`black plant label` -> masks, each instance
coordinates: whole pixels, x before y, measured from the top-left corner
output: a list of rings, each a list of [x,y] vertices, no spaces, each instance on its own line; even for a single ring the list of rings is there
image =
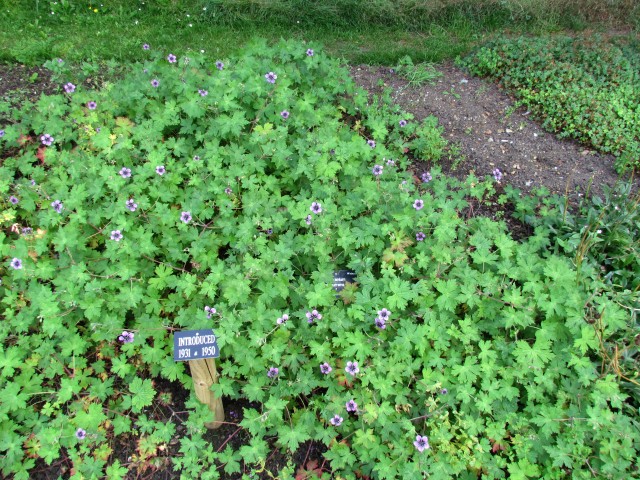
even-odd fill
[[[219,357],[219,350],[217,344],[217,339],[212,329],[205,329],[203,330],[193,330],[177,332],[174,335],[174,361],[183,361],[198,360],[208,358],[215,358]]]

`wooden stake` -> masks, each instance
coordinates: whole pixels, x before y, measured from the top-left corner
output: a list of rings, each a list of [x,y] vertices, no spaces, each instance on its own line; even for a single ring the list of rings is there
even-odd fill
[[[216,429],[223,425],[224,419],[224,410],[221,398],[216,398],[210,388],[214,383],[218,383],[218,376],[215,365],[215,360],[212,358],[197,360],[192,360],[188,362],[189,364],[195,390],[196,396],[201,403],[208,405],[210,410],[214,415],[214,421],[205,423],[205,427],[209,429]]]

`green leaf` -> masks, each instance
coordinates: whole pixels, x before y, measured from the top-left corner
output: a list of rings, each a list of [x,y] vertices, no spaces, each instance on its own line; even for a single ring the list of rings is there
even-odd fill
[[[152,381],[148,379],[143,380],[137,376],[131,383],[129,387],[130,392],[133,394],[131,402],[133,412],[140,412],[144,407],[148,406],[152,403],[156,393],[153,387]]]

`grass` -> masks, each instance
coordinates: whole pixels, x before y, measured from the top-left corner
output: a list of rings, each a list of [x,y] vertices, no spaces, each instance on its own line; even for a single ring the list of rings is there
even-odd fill
[[[140,59],[140,45],[145,42],[177,52],[190,48],[202,50],[214,57],[231,56],[250,39],[259,36],[274,41],[283,37],[323,44],[328,52],[354,63],[384,64],[392,65],[408,54],[417,62],[438,62],[465,53],[474,45],[497,33],[508,30],[520,33],[541,33],[559,30],[586,28],[589,9],[579,16],[556,7],[551,0],[468,1],[438,0],[423,2],[408,0],[326,0],[318,3],[299,0],[161,0],[151,2],[117,0],[89,5],[72,0],[49,2],[34,0],[0,0],[0,61],[35,65],[57,56],[72,61],[114,59],[123,63]],[[623,16],[612,6],[609,15],[602,15],[598,24],[604,28]],[[592,0],[574,0],[575,8]],[[629,0],[615,0],[614,3],[624,6]],[[631,6],[626,20],[635,18]]]

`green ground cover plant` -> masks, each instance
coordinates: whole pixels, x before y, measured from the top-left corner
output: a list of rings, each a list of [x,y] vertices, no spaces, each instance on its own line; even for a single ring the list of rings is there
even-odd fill
[[[618,158],[616,166],[620,172],[640,167],[640,46],[637,39],[618,45],[614,42],[602,42],[598,36],[591,38],[551,37],[539,38],[521,37],[514,39],[500,39],[483,46],[461,62],[475,75],[491,77],[516,94],[521,104],[532,110],[543,122],[543,126],[565,137],[571,137],[592,145],[600,151],[615,154]]]
[[[597,263],[612,250],[585,249],[580,273],[576,268],[573,236],[558,225],[571,224],[553,199],[523,199],[491,178],[451,179],[435,167],[418,183],[408,171],[410,156],[437,163],[444,142],[433,119],[421,124],[385,101],[369,104],[367,93],[355,86],[346,69],[318,49],[295,42],[259,42],[239,56],[209,62],[203,55],[143,47],[149,59],[100,91],[82,89],[62,62],[54,61],[61,92],[15,108],[5,102],[0,108],[0,194],[3,201],[1,255],[0,392],[13,401],[0,403],[0,472],[26,480],[37,459],[49,464],[64,456],[73,463],[71,478],[122,478],[140,464],[122,465],[112,450],[118,436],[135,435],[149,452],[170,442],[176,425],[148,420],[145,410],[157,395],[153,379],[164,378],[192,386],[184,364],[172,361],[172,332],[184,329],[214,328],[221,351],[216,395],[253,401],[260,407],[246,408],[240,425],[252,438],[241,449],[216,451],[202,436],[208,410],[191,398],[186,432],[173,463],[182,478],[218,478],[241,471],[241,461],[258,469],[273,446],[290,453],[308,439],[326,444],[324,478],[506,478],[635,478],[639,451],[637,376],[615,367],[611,349],[624,339],[630,359],[638,322],[618,300],[605,281]],[[469,204],[516,202],[518,215],[536,227],[532,236],[519,242],[510,237],[505,223],[479,217],[464,220]],[[337,295],[332,288],[332,272],[344,268],[354,270],[358,281]],[[618,245],[620,269],[633,268],[625,259],[626,250]],[[276,475],[293,479],[295,467],[291,464]],[[635,220],[628,220],[627,243],[637,231]],[[624,291],[635,288],[630,274]]]

